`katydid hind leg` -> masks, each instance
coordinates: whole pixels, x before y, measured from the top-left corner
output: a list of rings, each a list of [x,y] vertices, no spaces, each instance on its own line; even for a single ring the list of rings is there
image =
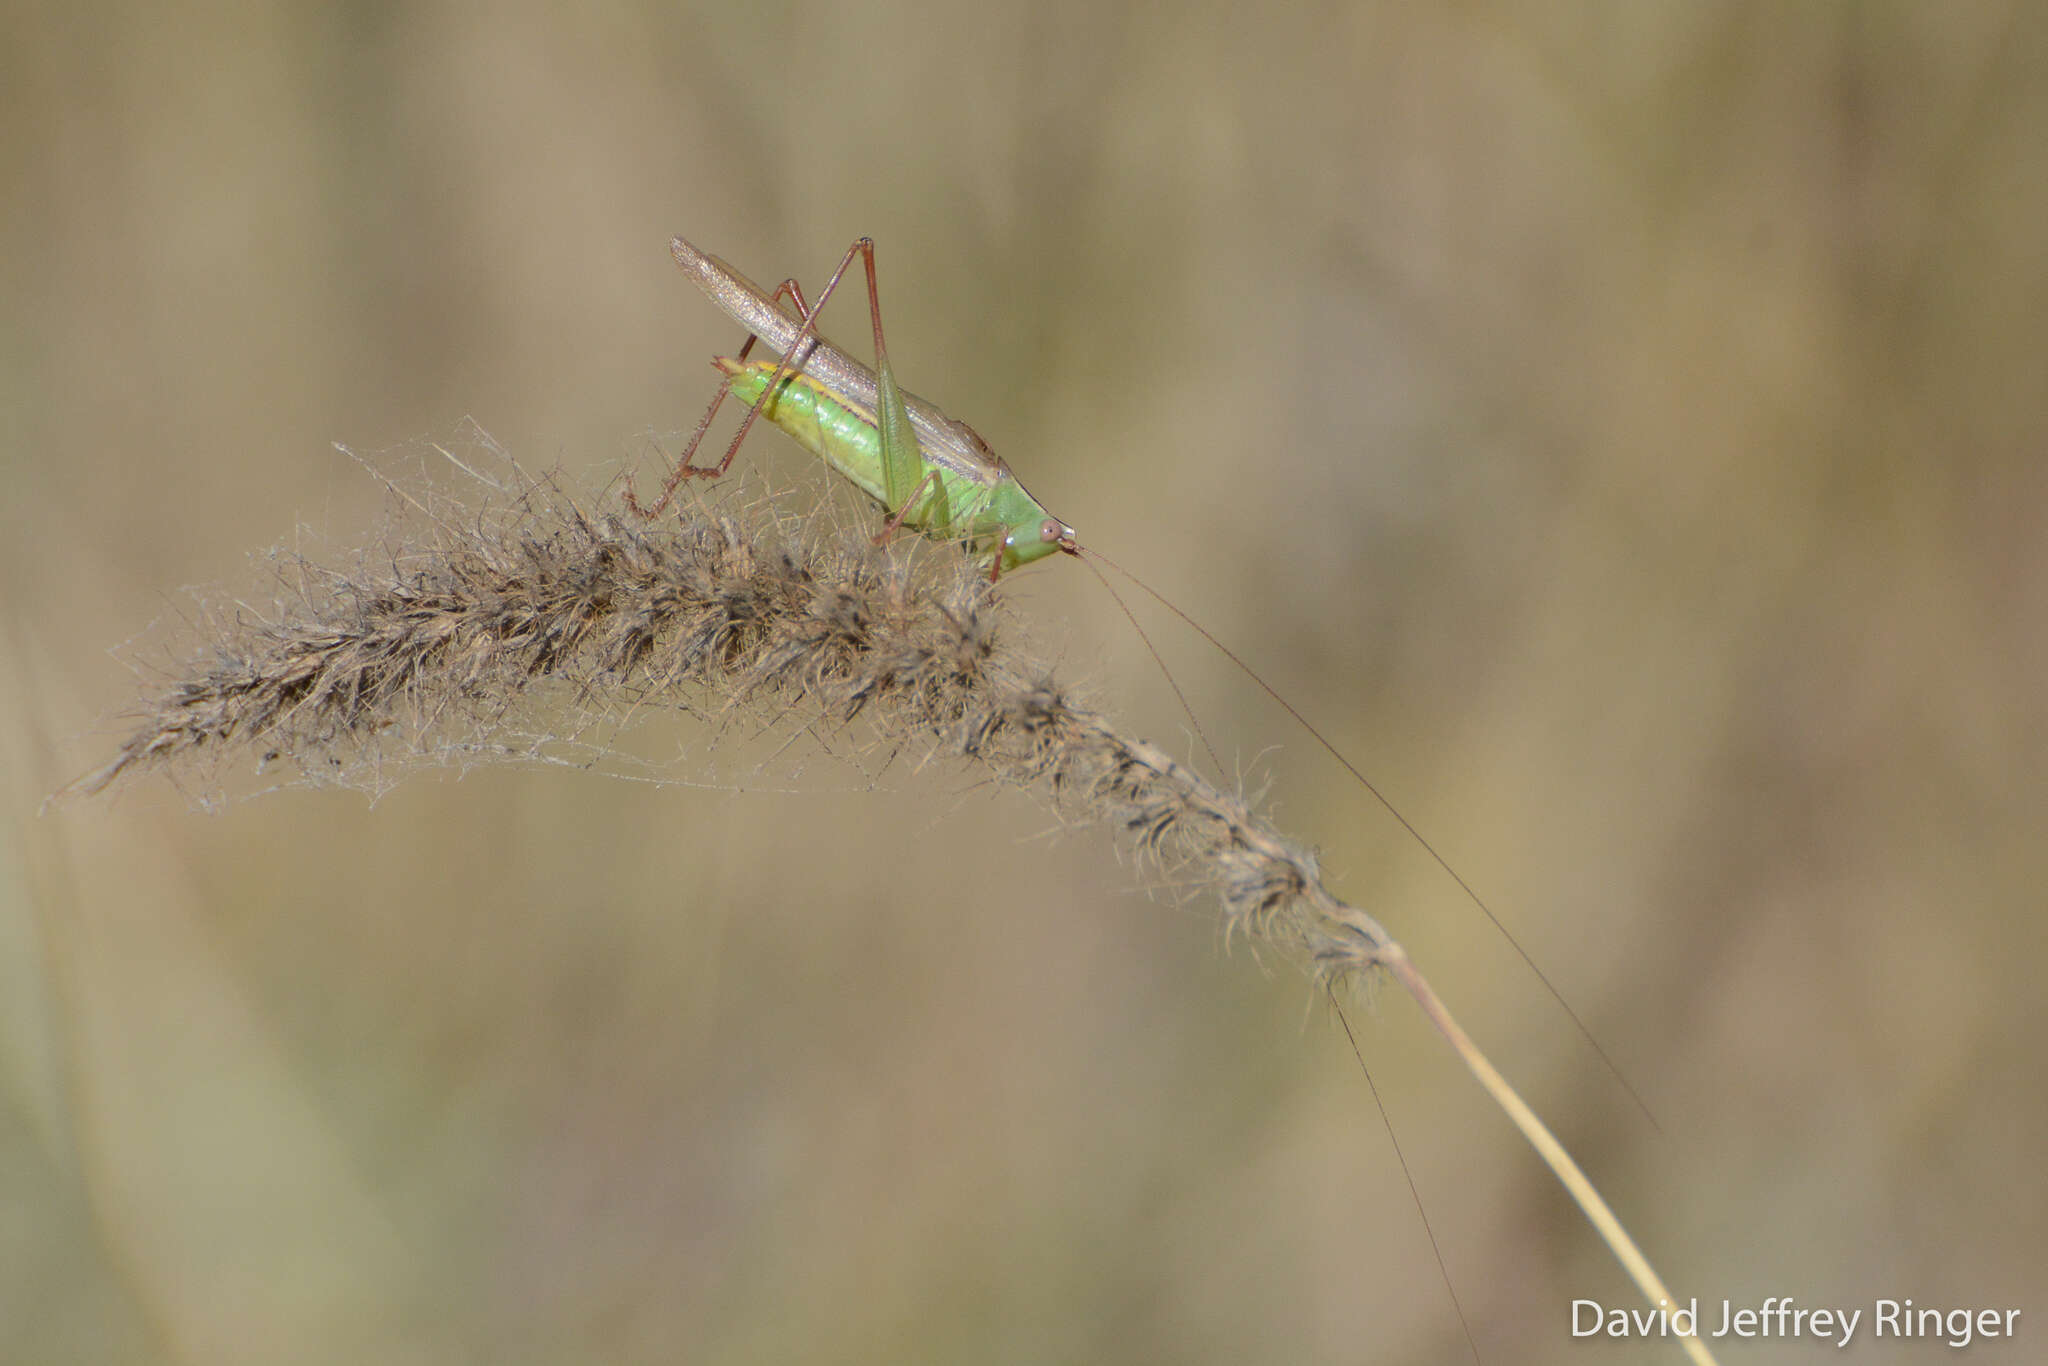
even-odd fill
[[[724,399],[730,391],[731,378],[723,377],[713,398],[662,485],[659,496],[652,504],[642,505],[636,496],[631,471],[626,473],[624,495],[628,508],[645,520],[658,515],[670,505],[676,490],[685,479],[695,476],[715,477],[722,475],[731,462],[737,443],[730,447],[718,467],[695,467],[691,462]],[[750,335],[740,352],[743,358],[755,339]]]
[[[722,477],[731,464],[754,423],[776,392],[783,375],[789,371],[791,357],[804,345],[807,339],[801,331],[796,341],[782,359],[769,383],[753,401],[718,464],[712,467],[694,467],[690,461],[717,406],[729,390],[731,377],[727,376],[713,402],[711,410],[700,424],[680,463],[677,478],[696,476],[712,478]],[[815,328],[815,311],[804,300],[800,284],[792,277],[783,281],[770,296],[771,302],[778,302],[786,293],[795,305],[804,328]],[[736,359],[745,362],[759,336],[750,333],[738,351]],[[821,294],[820,307],[826,296]]]
[[[863,238],[848,249],[813,306],[805,300],[800,283],[793,277],[784,280],[770,296],[771,302],[779,302],[786,293],[794,305],[801,325],[789,348],[780,357],[774,372],[752,404],[716,466],[697,466],[692,460],[730,388],[730,375],[724,379],[663,486],[660,497],[644,507],[636,497],[629,472],[625,482],[625,497],[629,507],[642,518],[652,518],[671,503],[675,490],[684,479],[693,477],[718,478],[727,471],[763,408],[775,396],[784,377],[801,369],[802,358],[816,334],[816,318],[850,266],[855,255],[865,248],[870,254],[869,272],[872,280],[871,240]],[[745,362],[759,338],[750,332],[737,352],[737,359]]]
[[[885,500],[894,514],[893,519],[898,525],[909,510],[915,489],[922,489],[928,476],[900,389],[894,379],[882,325],[872,240],[864,239],[857,246],[862,250],[866,273],[877,374],[877,424],[880,442]],[[944,526],[950,519],[943,518],[932,525]]]
[[[786,279],[771,298],[778,298],[787,291],[797,307],[800,325],[789,346],[780,357],[755,407],[756,413],[768,396],[775,393],[785,377],[799,371],[817,334],[817,318],[838,287],[856,255],[865,253],[871,288],[873,276],[873,240],[863,237],[850,246],[822,289],[814,306],[806,304],[795,278]]]
[[[651,505],[642,505],[637,498],[630,470],[625,476],[625,501],[633,512],[644,519],[651,519],[667,508],[681,482],[690,477],[717,478],[725,473],[766,397],[766,392],[752,404],[739,430],[716,466],[695,466],[693,459],[731,387],[731,376],[724,376],[699,422],[677,458],[661,489],[660,495]],[[784,282],[771,297],[778,299],[785,291],[791,295],[801,313],[806,311],[800,288],[793,279]],[[736,353],[742,363],[750,354],[759,337],[749,332]]]

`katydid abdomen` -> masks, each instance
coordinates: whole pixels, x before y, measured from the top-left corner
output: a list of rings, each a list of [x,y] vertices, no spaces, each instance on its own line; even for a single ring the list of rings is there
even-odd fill
[[[1070,532],[1047,513],[1000,462],[991,470],[961,471],[921,454],[912,493],[892,492],[876,414],[830,391],[804,374],[783,369],[773,397],[762,399],[777,363],[718,357],[713,363],[728,376],[728,393],[750,407],[758,403],[762,415],[879,503],[897,524],[939,541],[964,542],[1000,555],[1000,570],[1009,570],[1059,551]]]

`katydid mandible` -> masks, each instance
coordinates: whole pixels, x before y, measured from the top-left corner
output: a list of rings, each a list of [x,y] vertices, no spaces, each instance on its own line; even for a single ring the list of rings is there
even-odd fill
[[[861,238],[849,248],[813,307],[792,277],[769,295],[734,268],[677,237],[669,245],[675,260],[712,301],[750,332],[736,356],[714,359],[725,379],[654,503],[643,508],[627,485],[628,504],[645,517],[665,508],[682,478],[723,475],[757,414],[766,417],[881,504],[888,516],[883,535],[902,527],[991,554],[990,578],[1056,552],[1077,553],[1074,530],[1045,511],[973,429],[895,384],[880,320],[872,239]],[[873,371],[817,334],[817,317],[857,255],[864,260],[876,359]],[[691,461],[727,393],[749,404],[748,416],[716,466],[698,466]],[[776,362],[747,360],[757,338],[781,354]],[[778,305],[787,294],[799,315],[793,318]]]

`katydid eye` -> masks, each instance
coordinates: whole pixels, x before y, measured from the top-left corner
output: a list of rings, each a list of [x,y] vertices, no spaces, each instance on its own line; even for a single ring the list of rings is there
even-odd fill
[[[1048,518],[1041,525],[1039,535],[1041,541],[1047,543],[1057,542],[1061,537],[1064,529],[1058,521]]]

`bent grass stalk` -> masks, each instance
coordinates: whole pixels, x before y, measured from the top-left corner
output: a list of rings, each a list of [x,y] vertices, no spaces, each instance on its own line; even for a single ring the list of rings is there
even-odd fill
[[[392,489],[413,506],[404,553],[301,574],[299,600],[270,620],[240,614],[207,623],[206,658],[148,700],[113,760],[72,787],[94,793],[129,775],[254,748],[264,759],[289,759],[318,782],[398,754],[423,761],[537,756],[533,750],[493,746],[521,705],[568,691],[580,705],[617,720],[652,702],[721,717],[773,710],[828,736],[862,724],[896,748],[955,758],[1042,798],[1065,820],[1106,823],[1142,858],[1170,866],[1179,882],[1214,894],[1227,930],[1295,957],[1331,993],[1380,969],[1399,982],[1568,1190],[1649,1301],[1677,1303],[1574,1161],[1465,1034],[1403,949],[1377,920],[1324,886],[1314,857],[1277,833],[1247,804],[1075,698],[1004,630],[1000,593],[965,558],[942,551],[876,547],[864,532],[799,529],[760,503],[685,501],[663,522],[586,509],[561,483],[524,476],[481,509]],[[1713,1362],[1704,1344],[1679,1339],[1693,1362]]]

